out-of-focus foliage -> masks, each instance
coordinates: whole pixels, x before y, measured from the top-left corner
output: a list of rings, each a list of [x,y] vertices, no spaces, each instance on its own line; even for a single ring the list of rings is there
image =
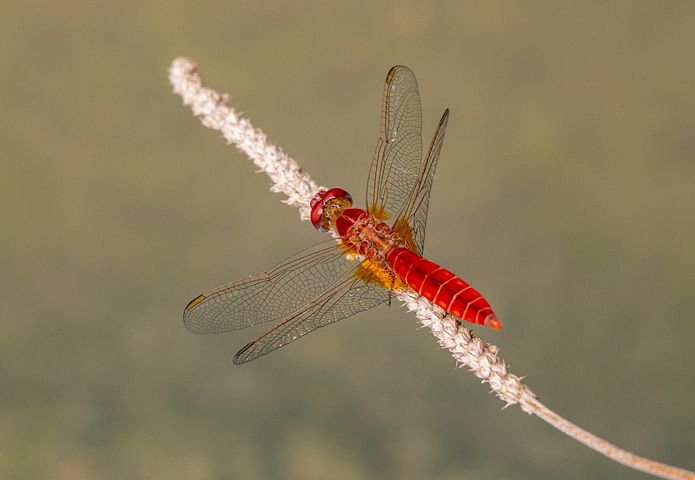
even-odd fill
[[[4,297],[0,307],[0,477],[8,479],[199,479],[244,478],[334,479],[633,478],[635,474],[596,455],[514,408],[506,410],[473,377],[453,368],[452,361],[401,307],[383,307],[322,330],[248,366],[233,368],[231,355],[258,331],[206,337],[188,335],[181,323],[182,307],[198,293],[223,282],[259,271],[321,237],[267,190],[267,180],[216,134],[202,128],[171,92],[165,74],[171,60],[182,53],[196,58],[208,83],[233,95],[233,102],[323,184],[345,187],[361,198],[376,137],[382,80],[390,64],[410,65],[420,80],[427,138],[445,106],[453,112],[431,203],[427,255],[465,277],[488,296],[506,327],[501,332],[483,331],[547,404],[583,426],[633,451],[689,468],[695,467],[695,369],[691,354],[695,331],[695,32],[695,4],[688,2],[559,3],[555,2],[388,2],[367,5],[348,2],[10,2],[3,5],[0,23],[0,162],[0,287]]]

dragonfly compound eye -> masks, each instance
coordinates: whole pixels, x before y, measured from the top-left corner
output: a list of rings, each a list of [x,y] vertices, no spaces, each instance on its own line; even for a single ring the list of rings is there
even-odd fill
[[[319,191],[311,201],[312,210],[311,211],[311,220],[314,227],[321,231],[325,231],[329,230],[332,223],[342,210],[352,205],[352,198],[348,192],[339,188],[333,188],[326,191]]]

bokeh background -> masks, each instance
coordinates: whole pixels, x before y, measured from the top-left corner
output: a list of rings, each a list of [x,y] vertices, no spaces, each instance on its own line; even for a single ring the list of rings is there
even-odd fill
[[[202,290],[262,270],[321,237],[268,190],[268,182],[245,158],[193,118],[167,83],[167,66],[179,54],[196,58],[207,84],[232,95],[232,103],[304,166],[317,182],[362,193],[376,139],[382,82],[389,65],[408,64],[419,77],[427,139],[445,106],[452,114],[430,207],[427,254],[484,291],[506,327],[500,332],[482,331],[547,405],[586,428],[640,454],[695,469],[695,365],[691,356],[695,332],[695,5],[691,2],[300,2],[96,2],[68,1],[5,2],[0,23],[0,233],[0,477],[4,479],[346,479],[637,478],[641,476],[593,453],[516,408],[507,408],[470,374],[454,368],[453,361],[401,306],[383,307],[339,323],[243,367],[232,367],[232,355],[258,331],[212,336],[191,336],[180,322],[183,306]]]

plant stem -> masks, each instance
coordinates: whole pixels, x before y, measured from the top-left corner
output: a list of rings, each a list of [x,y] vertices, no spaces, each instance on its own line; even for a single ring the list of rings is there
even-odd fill
[[[609,458],[628,467],[662,478],[684,480],[695,480],[695,473],[648,459],[622,449],[576,426],[542,404],[534,393],[522,382],[523,378],[515,375],[507,370],[506,362],[498,356],[499,348],[476,337],[471,330],[465,327],[456,319],[415,292],[400,292],[397,296],[409,310],[413,311],[422,325],[428,327],[441,345],[449,350],[459,366],[468,368],[472,373],[490,385],[492,390],[507,406],[518,404],[523,411],[542,419],[560,431]],[[228,142],[233,144],[272,180],[271,191],[284,193],[287,197],[285,203],[299,208],[301,220],[308,220],[310,209],[309,202],[319,188],[298,164],[279,148],[268,142],[266,136],[261,130],[254,128],[250,122],[226,104],[229,97],[204,86],[196,70],[196,61],[182,57],[174,60],[169,70],[169,79],[175,92],[199,119],[204,126],[221,132]]]

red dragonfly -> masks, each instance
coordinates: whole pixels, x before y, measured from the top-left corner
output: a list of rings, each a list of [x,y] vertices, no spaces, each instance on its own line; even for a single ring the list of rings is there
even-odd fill
[[[319,191],[311,201],[311,222],[320,231],[333,233],[334,238],[303,250],[272,268],[259,274],[221,286],[196,297],[184,308],[184,325],[193,333],[217,333],[231,331],[278,319],[277,324],[243,347],[234,357],[234,364],[246,363],[283,346],[317,329],[389,301],[394,292],[411,289],[459,319],[497,329],[502,327],[487,301],[467,283],[446,269],[422,257],[430,192],[449,116],[448,108],[443,114],[424,158],[422,154],[421,108],[417,82],[412,71],[403,65],[389,69],[384,87],[380,133],[366,188],[367,209],[354,208],[351,195],[340,187]]]

